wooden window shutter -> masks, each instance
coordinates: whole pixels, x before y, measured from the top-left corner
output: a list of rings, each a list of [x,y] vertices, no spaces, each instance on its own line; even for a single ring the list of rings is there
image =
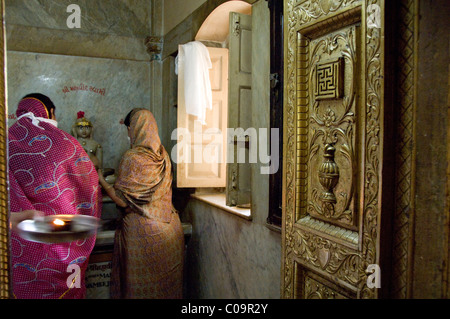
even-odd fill
[[[251,16],[234,12],[230,12],[229,47],[229,84],[228,127],[229,129],[227,139],[228,143],[227,186],[226,204],[229,206],[236,206],[249,207],[251,200],[251,169],[249,161],[249,151],[250,143],[257,141],[249,134],[252,124],[252,116],[251,112],[252,106],[251,79],[252,61],[251,63],[252,49],[252,34],[251,30],[252,22]],[[243,162],[243,155],[245,152],[245,159]]]
[[[228,48],[222,48],[208,47],[212,65],[209,72],[212,92],[212,110],[206,110],[206,125],[202,125],[195,116],[186,113],[184,93],[184,70],[182,65],[178,65],[178,97],[176,162],[177,168],[177,187],[226,187],[226,138],[228,95]]]

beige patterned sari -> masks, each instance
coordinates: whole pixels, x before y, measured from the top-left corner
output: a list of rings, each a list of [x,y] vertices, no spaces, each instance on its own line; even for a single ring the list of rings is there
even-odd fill
[[[113,298],[181,298],[184,250],[184,238],[181,223],[178,215],[172,205],[172,175],[170,158],[160,141],[156,122],[151,112],[143,109],[135,109],[132,114],[130,124],[132,148],[125,153],[121,161],[118,172],[118,177],[115,183],[116,194],[122,198],[128,205],[130,209],[121,218],[115,237],[111,291]]]

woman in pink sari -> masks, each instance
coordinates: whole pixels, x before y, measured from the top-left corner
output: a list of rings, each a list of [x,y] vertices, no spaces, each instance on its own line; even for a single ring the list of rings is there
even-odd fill
[[[151,112],[144,109],[133,109],[127,116],[124,123],[128,128],[128,133],[132,147],[124,154],[119,167],[118,176],[114,186],[109,185],[100,174],[100,182],[108,194],[124,212],[115,235],[115,241],[111,285],[111,293],[113,298],[177,299],[182,297],[184,245],[184,236],[179,216],[172,204],[172,175],[170,158],[160,141],[156,122]]]
[[[101,209],[101,193],[99,189],[97,172],[85,151],[76,139],[62,130],[57,128],[54,113],[55,107],[49,98],[41,94],[31,94],[23,98],[19,103],[16,114],[19,119],[9,128],[8,145],[10,196],[10,214],[26,214],[30,211],[40,211],[45,215],[68,214],[79,214],[100,217]],[[23,239],[13,231],[11,237],[11,264],[13,293],[16,298],[32,299],[43,298],[85,298],[85,290],[84,276],[90,254],[95,244],[95,236],[82,240],[65,243],[49,244],[33,242]]]

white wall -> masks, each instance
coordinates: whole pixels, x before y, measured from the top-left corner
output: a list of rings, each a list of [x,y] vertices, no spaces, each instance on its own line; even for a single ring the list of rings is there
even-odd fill
[[[164,7],[163,12],[164,10],[163,31],[164,35],[181,22],[194,11],[204,3],[207,1],[205,0],[164,0]]]

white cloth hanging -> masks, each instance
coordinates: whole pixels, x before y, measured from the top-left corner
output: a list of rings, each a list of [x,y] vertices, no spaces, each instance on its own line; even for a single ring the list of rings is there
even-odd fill
[[[198,41],[193,41],[180,46],[178,55],[176,59],[176,72],[178,75],[178,69],[183,67],[184,75],[184,88],[186,113],[196,116],[203,125],[207,123],[205,121],[206,109],[212,109],[212,96],[211,85],[209,75],[209,71],[212,67],[212,65],[208,49],[205,45]]]

